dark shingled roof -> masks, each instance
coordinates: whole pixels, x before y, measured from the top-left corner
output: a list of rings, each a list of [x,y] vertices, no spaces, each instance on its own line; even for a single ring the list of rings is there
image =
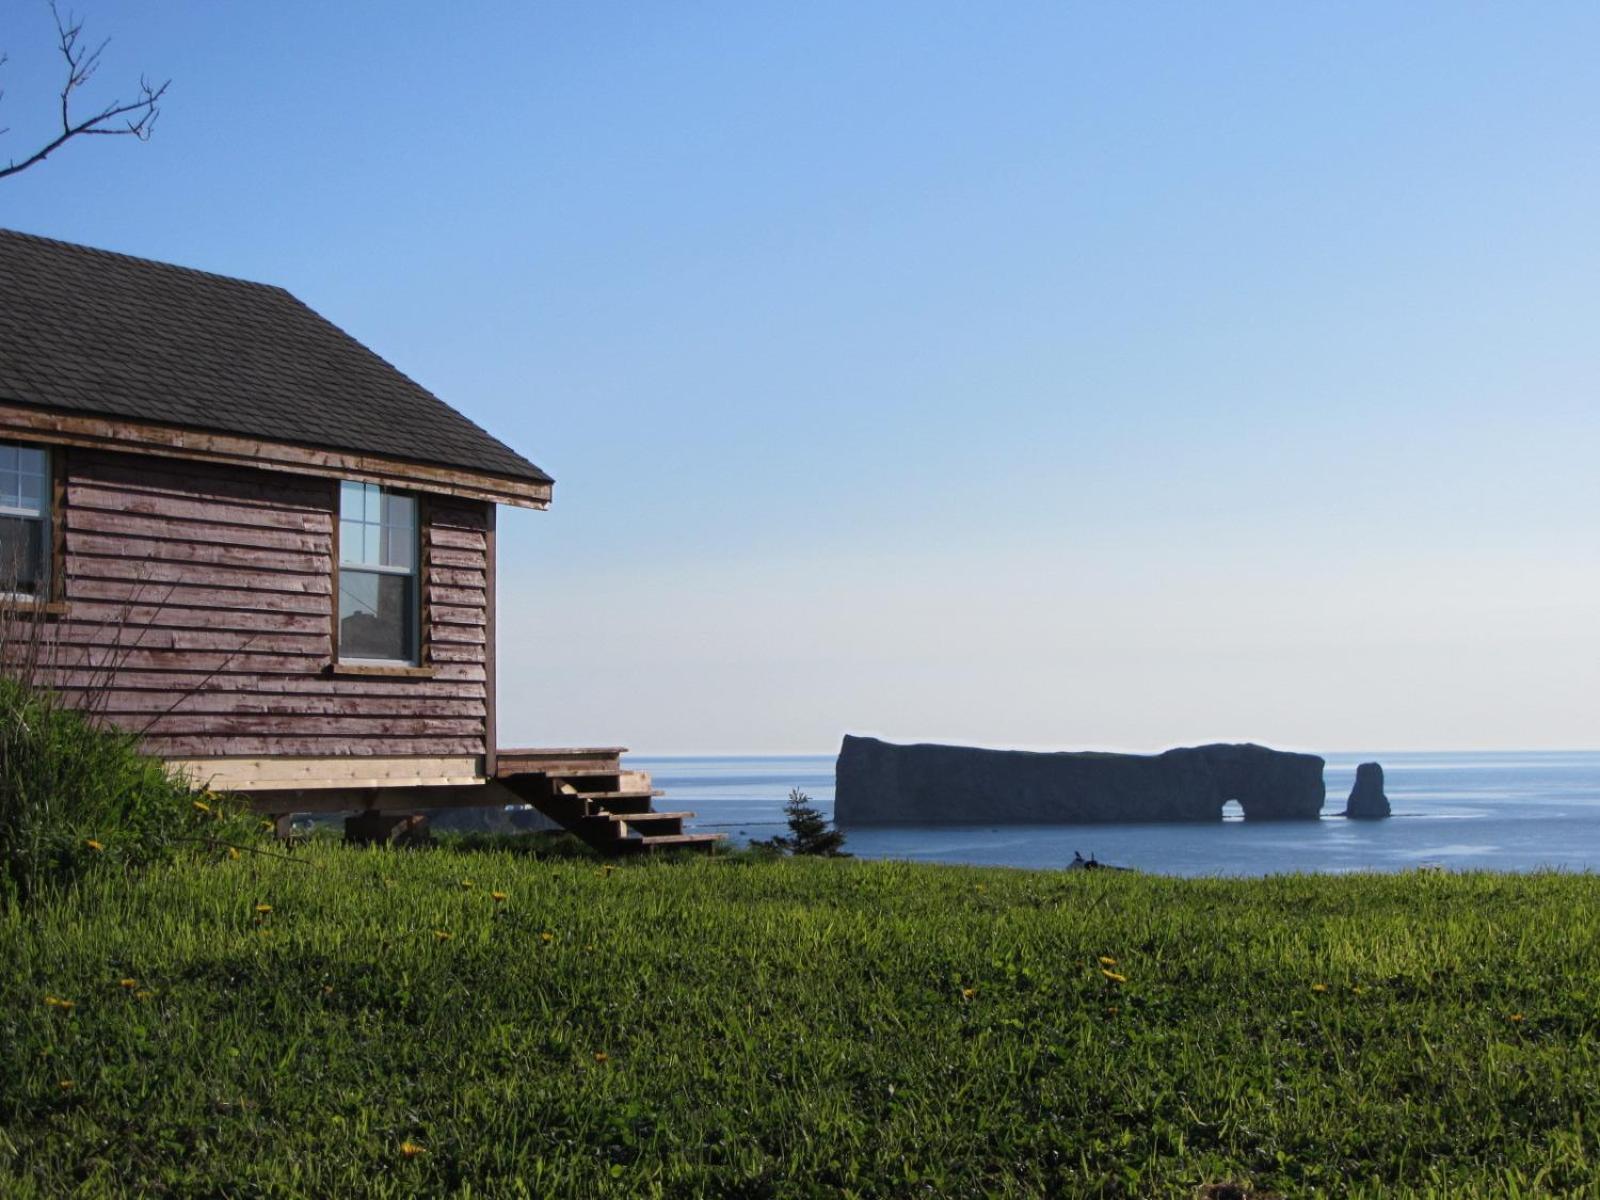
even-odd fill
[[[0,400],[414,461],[536,482],[550,482],[548,475],[280,288],[0,229]]]

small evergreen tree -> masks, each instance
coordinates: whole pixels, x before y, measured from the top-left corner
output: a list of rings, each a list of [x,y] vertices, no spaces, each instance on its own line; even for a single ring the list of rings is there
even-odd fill
[[[829,828],[829,821],[811,802],[811,797],[795,787],[790,790],[785,811],[791,835],[751,843],[756,846],[799,855],[838,857],[849,857],[843,850],[844,834],[836,828]]]

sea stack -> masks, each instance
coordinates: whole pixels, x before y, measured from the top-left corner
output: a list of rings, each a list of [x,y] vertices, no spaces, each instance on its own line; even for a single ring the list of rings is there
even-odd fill
[[[1382,766],[1375,761],[1358,765],[1354,786],[1350,794],[1344,817],[1356,819],[1369,819],[1386,818],[1391,815],[1390,803],[1384,792],[1384,779]]]

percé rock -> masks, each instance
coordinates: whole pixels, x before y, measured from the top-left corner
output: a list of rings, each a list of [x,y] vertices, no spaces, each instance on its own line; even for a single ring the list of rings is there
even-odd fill
[[[1220,821],[1224,803],[1237,799],[1247,819],[1318,819],[1324,802],[1323,759],[1313,755],[1278,751],[1252,744],[1220,744],[1170,750],[1156,755],[1074,752],[1042,753],[927,744],[895,745],[874,738],[846,735],[836,765],[835,820],[838,825]]]
[[[1391,807],[1384,790],[1384,778],[1382,766],[1375,761],[1358,765],[1355,781],[1343,817],[1359,819],[1371,819],[1386,818],[1391,815]]]

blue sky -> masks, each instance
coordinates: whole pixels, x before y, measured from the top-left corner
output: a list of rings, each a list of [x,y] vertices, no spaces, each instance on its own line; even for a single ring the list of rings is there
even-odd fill
[[[557,476],[552,511],[502,513],[501,725],[504,742],[628,744],[645,751],[830,751],[842,732],[1030,746],[1154,748],[1202,739],[1245,738],[1312,749],[1593,746],[1600,670],[1600,303],[1599,8],[1593,5],[945,4],[224,4],[123,1],[82,6],[91,33],[112,36],[95,95],[127,91],[140,70],[175,81],[153,141],[83,144],[0,186],[0,225],[282,284]],[[51,25],[44,5],[6,0],[1,153],[18,153],[48,119]]]

